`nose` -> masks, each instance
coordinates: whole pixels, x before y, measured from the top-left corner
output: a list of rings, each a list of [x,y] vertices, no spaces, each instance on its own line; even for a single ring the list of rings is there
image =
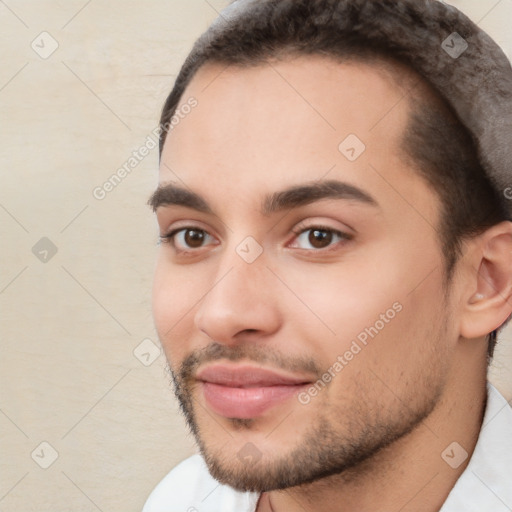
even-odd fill
[[[195,312],[195,327],[219,344],[234,345],[250,336],[253,340],[267,336],[277,331],[281,324],[281,318],[275,286],[275,278],[262,261],[247,263],[242,260],[238,261],[234,258],[226,265],[222,265],[223,269],[216,274],[216,278]]]

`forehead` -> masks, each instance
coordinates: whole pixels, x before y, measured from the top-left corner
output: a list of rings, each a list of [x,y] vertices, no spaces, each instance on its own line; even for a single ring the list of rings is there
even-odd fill
[[[354,111],[367,120],[367,124],[361,123],[361,130],[373,130],[377,121],[385,115],[388,100],[401,100],[411,95],[427,97],[432,88],[414,70],[394,60],[376,56],[364,58],[353,57],[338,59],[328,56],[291,54],[278,60],[274,59],[247,66],[242,66],[213,62],[202,65],[193,77],[182,95],[177,110],[178,114],[190,97],[199,98],[209,109],[202,112],[211,113],[213,105],[218,105],[218,110],[228,107],[221,119],[229,115],[232,124],[238,100],[244,102],[248,97],[257,102],[255,110],[260,111],[266,99],[268,108],[275,107],[275,101],[295,111],[291,119],[302,113],[307,104],[311,113],[315,112],[331,129],[346,128],[341,124],[347,121],[341,114],[338,107],[343,107],[343,114],[348,115]],[[405,115],[410,105],[405,100],[397,111]],[[273,112],[262,111],[267,115]]]
[[[263,107],[273,108],[277,100],[292,119],[305,112],[321,117],[326,125],[336,129],[345,129],[346,117],[353,113],[360,119],[364,116],[368,123],[361,123],[361,130],[372,129],[380,114],[386,113],[385,107],[388,100],[403,98],[423,82],[414,71],[396,62],[375,58],[366,62],[355,60],[335,60],[331,57],[299,55],[286,57],[281,60],[271,60],[251,66],[239,66],[220,63],[207,63],[199,69],[184,92],[177,108],[178,112],[191,96],[203,101],[211,112],[214,105],[218,105],[218,110],[228,107],[247,106],[247,99],[256,102],[253,114]],[[403,103],[398,111],[405,115],[408,108],[407,101]],[[224,118],[228,113],[233,123],[235,110],[224,111]]]
[[[177,112],[193,97],[198,105],[182,117],[168,134],[163,150],[160,177],[161,182],[183,180],[187,187],[201,190],[206,194],[238,196],[243,188],[245,195],[260,194],[304,181],[318,180],[326,176],[369,188],[382,188],[386,180],[394,182],[396,190],[411,196],[410,188],[425,188],[425,184],[404,163],[401,143],[410,113],[408,90],[414,86],[414,75],[382,63],[337,62],[329,58],[308,56],[247,67],[230,66],[218,63],[205,65],[200,69],[183,94]],[[213,178],[222,188],[211,188]]]

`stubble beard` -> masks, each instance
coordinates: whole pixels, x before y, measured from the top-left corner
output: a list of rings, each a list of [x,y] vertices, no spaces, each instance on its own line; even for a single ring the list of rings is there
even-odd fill
[[[373,372],[362,374],[352,394],[346,393],[345,400],[332,403],[323,402],[319,399],[306,406],[297,402],[296,407],[311,407],[315,414],[311,416],[310,424],[292,447],[279,453],[279,448],[275,448],[267,453],[263,450],[261,459],[249,463],[230,451],[229,445],[217,447],[206,441],[202,431],[205,427],[197,417],[199,406],[194,399],[195,381],[191,379],[192,369],[198,366],[197,356],[187,358],[176,372],[169,366],[175,395],[211,475],[220,482],[240,491],[263,492],[288,488],[311,483],[336,475],[344,481],[350,481],[372,470],[372,461],[378,453],[409,434],[423,422],[435,408],[443,392],[445,372],[442,355],[434,350],[421,375],[414,375],[414,381],[402,386],[401,396],[396,395],[391,408],[388,403],[381,404],[374,388],[380,386],[387,393],[392,393]],[[243,431],[245,437],[257,419],[230,419],[233,432]],[[286,428],[286,419],[279,428]],[[293,412],[287,419],[293,422]],[[204,415],[205,422],[210,416]]]

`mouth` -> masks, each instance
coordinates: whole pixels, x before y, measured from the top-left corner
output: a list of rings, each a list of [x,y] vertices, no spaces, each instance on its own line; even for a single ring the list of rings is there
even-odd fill
[[[207,406],[214,412],[226,418],[248,419],[258,417],[271,408],[288,400],[313,382],[309,379],[304,377],[248,365],[236,365],[216,364],[201,369],[197,374],[196,378],[200,383]]]

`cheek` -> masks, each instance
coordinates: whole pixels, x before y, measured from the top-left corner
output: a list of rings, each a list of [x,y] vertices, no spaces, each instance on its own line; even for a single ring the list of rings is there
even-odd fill
[[[152,306],[154,323],[160,340],[168,360],[180,360],[189,352],[187,342],[191,334],[191,321],[194,304],[197,304],[204,293],[199,286],[201,280],[189,275],[166,261],[165,255],[159,254],[153,280],[152,297]]]
[[[397,306],[392,306],[401,300],[400,280],[392,278],[392,272],[379,273],[375,271],[375,263],[368,267],[363,263],[349,264],[345,262],[337,265],[321,265],[311,266],[306,273],[303,268],[290,266],[286,271],[282,270],[283,278],[293,293],[283,290],[283,298],[289,306],[289,314],[307,330],[316,333],[316,337],[322,340],[332,339],[337,349],[341,350],[359,334],[376,323],[381,327],[381,314],[393,319],[396,315]]]
[[[290,287],[294,294],[283,291],[283,303],[287,305],[287,316],[293,320],[295,335],[308,345],[302,348],[317,355],[318,362],[328,366],[333,364],[339,355],[346,355],[350,361],[358,359],[360,364],[381,365],[386,361],[390,368],[400,366],[396,364],[405,352],[409,361],[424,354],[426,349],[411,351],[411,345],[432,344],[436,341],[426,339],[429,331],[443,322],[443,313],[441,305],[442,291],[442,275],[440,267],[433,272],[431,259],[423,266],[413,256],[405,258],[399,254],[381,247],[378,252],[346,259],[338,265],[311,265],[306,273],[301,265],[290,265],[280,270],[284,280]]]

